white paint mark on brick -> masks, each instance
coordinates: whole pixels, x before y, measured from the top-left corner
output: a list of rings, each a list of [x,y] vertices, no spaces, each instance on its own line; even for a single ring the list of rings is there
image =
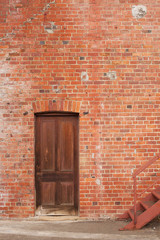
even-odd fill
[[[97,185],[101,185],[101,183],[100,179],[96,179],[96,183]]]
[[[101,103],[101,109],[104,109],[104,105],[105,104]]]
[[[134,6],[136,5],[132,6],[132,14],[134,18],[139,19],[143,18],[146,14],[147,13],[147,9],[146,6],[142,5],[140,5]]]
[[[87,72],[83,72],[85,71],[81,72],[81,80],[84,81],[88,81],[89,79]]]
[[[45,28],[46,31],[51,34],[51,33],[55,32],[51,29],[49,29]]]
[[[56,28],[55,22],[49,22],[47,26],[45,26],[45,31],[46,31],[51,34],[54,33],[54,32]]]
[[[107,73],[107,77],[111,80],[113,80],[117,79],[117,75],[115,71],[111,71]]]

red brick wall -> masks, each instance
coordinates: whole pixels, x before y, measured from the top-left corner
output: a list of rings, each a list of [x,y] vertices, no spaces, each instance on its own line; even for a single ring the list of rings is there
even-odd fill
[[[160,87],[160,36],[159,32],[160,16],[160,0],[144,0],[44,0],[4,0],[0,5],[0,54],[1,58],[0,81],[0,150],[1,157],[0,166],[1,177],[0,192],[0,217],[28,217],[34,215],[35,200],[34,179],[34,112],[61,110],[76,111],[80,113],[80,217],[97,218],[114,217],[132,204],[132,183],[131,172],[151,157],[159,153],[160,113],[159,105]],[[142,5],[147,8],[142,8],[137,18],[134,14],[134,6]],[[150,169],[152,175],[156,175],[156,170]]]

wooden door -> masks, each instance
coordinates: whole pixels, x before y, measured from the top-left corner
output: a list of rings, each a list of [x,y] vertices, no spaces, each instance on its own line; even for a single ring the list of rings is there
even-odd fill
[[[75,215],[78,209],[78,192],[79,194],[78,185],[79,180],[78,173],[78,116],[73,114],[56,113],[54,114],[40,114],[36,116],[36,184],[36,204],[39,214],[62,215]]]

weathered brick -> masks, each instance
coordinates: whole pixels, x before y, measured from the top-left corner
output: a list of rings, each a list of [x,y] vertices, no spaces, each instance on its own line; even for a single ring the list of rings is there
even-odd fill
[[[0,107],[0,143],[2,185],[0,191],[0,209],[1,217],[28,217],[34,215],[35,198],[34,173],[34,113],[46,111],[67,111],[79,113],[79,136],[80,202],[80,216],[91,218],[115,217],[133,204],[132,193],[132,171],[149,159],[159,153],[160,143],[159,139],[160,127],[159,95],[160,91],[159,81],[160,77],[159,58],[160,33],[156,31],[159,20],[160,3],[151,0],[142,6],[137,0],[126,0],[113,1],[95,0],[86,2],[78,0],[60,1],[46,3],[46,1],[34,0],[29,5],[27,0],[22,3],[12,0],[12,4],[5,0],[0,9],[0,20],[3,26],[0,35],[1,63],[0,76],[1,80]],[[154,164],[144,176],[140,178],[139,191],[141,191],[155,179],[158,170]]]

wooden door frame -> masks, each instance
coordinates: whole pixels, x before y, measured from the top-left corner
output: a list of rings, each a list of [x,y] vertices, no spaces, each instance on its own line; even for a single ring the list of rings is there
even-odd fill
[[[34,177],[35,195],[35,213],[36,211],[36,196],[37,198],[36,189],[36,140],[37,124],[36,124],[38,116],[39,117],[55,117],[53,116],[60,117],[68,117],[73,116],[77,117],[78,121],[78,127],[77,132],[78,136],[78,140],[77,145],[78,143],[77,150],[74,163],[77,165],[75,166],[74,167],[74,172],[75,174],[75,169],[77,169],[76,186],[77,186],[76,193],[75,195],[74,193],[74,198],[75,206],[77,209],[77,215],[79,215],[79,180],[80,182],[79,177],[79,113],[64,111],[55,111],[53,112],[42,112],[36,113],[34,114],[35,122],[35,141],[34,145],[35,153],[35,164]],[[75,197],[77,194],[77,198],[75,201]]]

